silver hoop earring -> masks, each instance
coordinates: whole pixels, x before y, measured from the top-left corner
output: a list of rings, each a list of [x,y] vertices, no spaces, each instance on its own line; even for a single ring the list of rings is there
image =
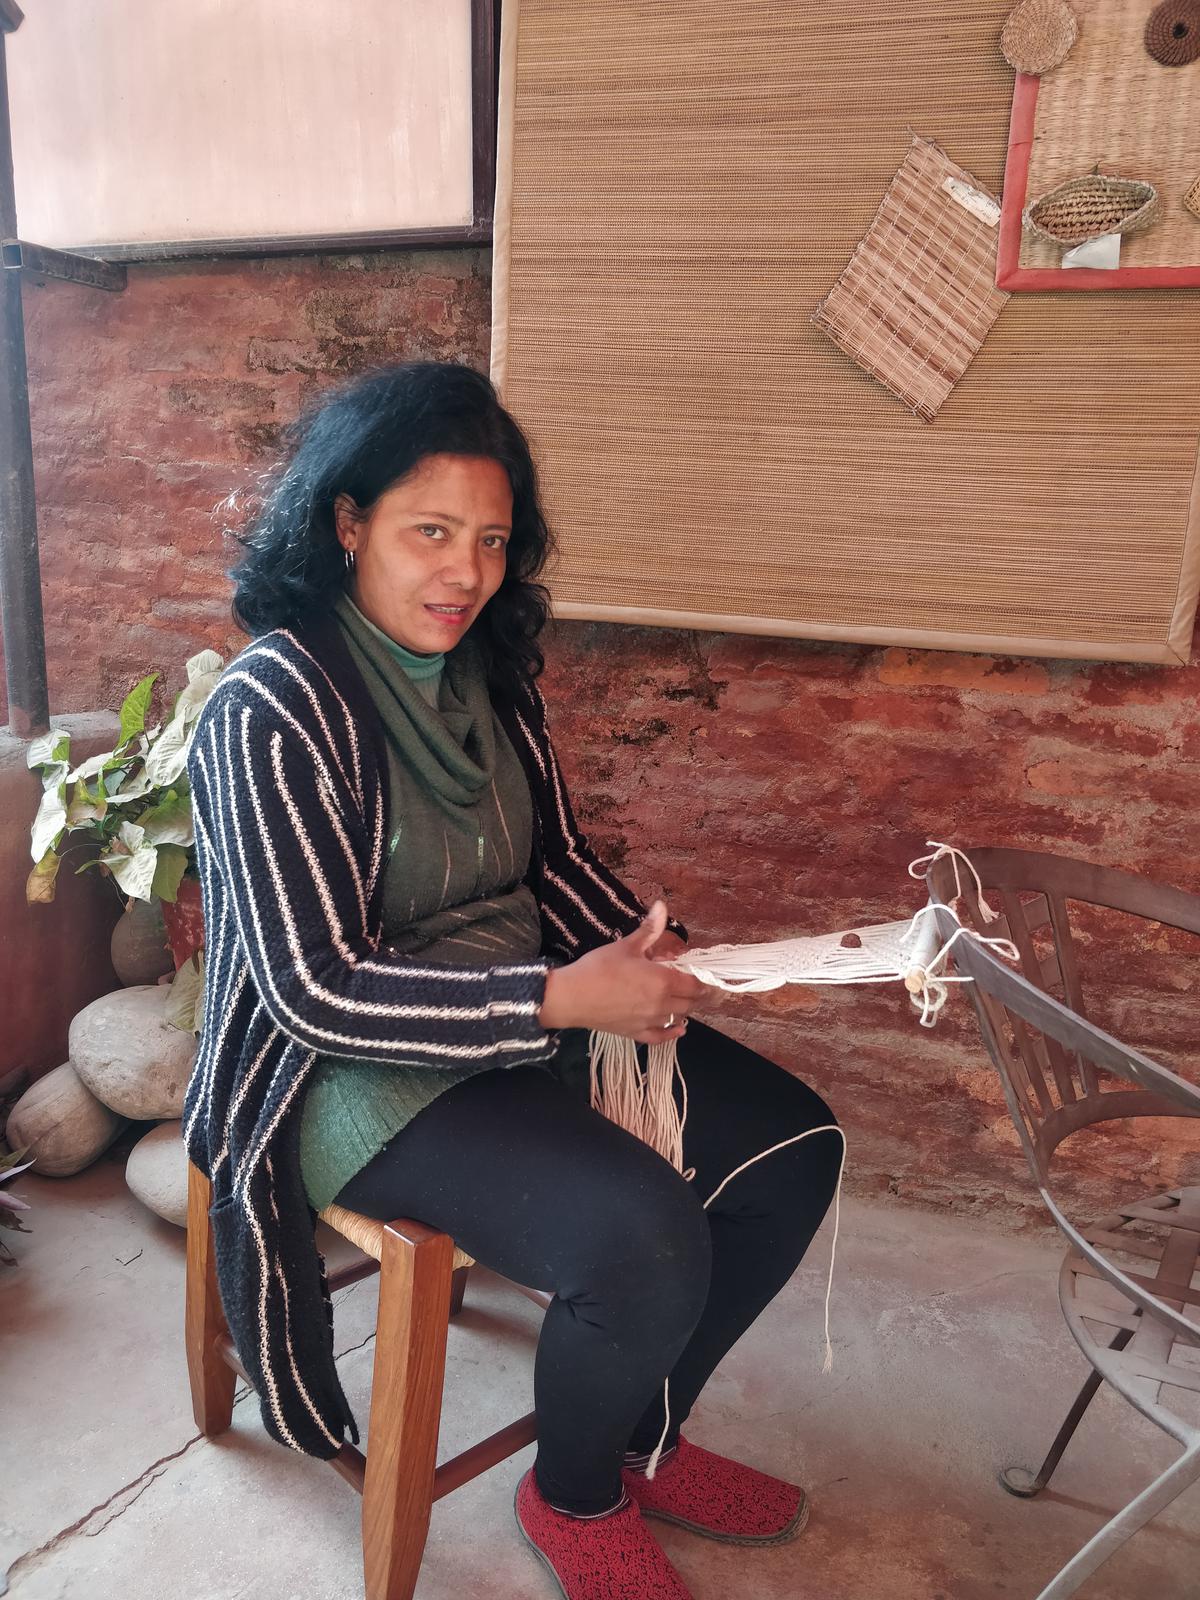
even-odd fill
[[[355,552],[351,549],[347,548],[344,552],[345,565],[348,571],[353,572],[355,569]]]

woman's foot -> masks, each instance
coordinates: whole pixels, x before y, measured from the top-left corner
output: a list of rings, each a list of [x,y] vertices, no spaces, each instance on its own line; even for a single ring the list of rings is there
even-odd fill
[[[645,1478],[644,1467],[648,1457],[627,1457],[623,1477],[627,1490],[643,1512],[720,1541],[748,1545],[777,1544],[796,1536],[806,1524],[809,1506],[804,1491],[797,1486],[698,1447],[681,1437],[673,1450],[662,1454],[653,1480]]]
[[[518,1483],[514,1505],[519,1530],[556,1580],[565,1600],[693,1600],[682,1580],[646,1526],[632,1495],[611,1511],[595,1517],[577,1517],[556,1510],[542,1497],[531,1468]]]

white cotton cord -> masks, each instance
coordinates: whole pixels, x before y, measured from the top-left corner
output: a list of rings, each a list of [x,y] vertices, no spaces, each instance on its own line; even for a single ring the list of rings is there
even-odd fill
[[[918,880],[935,861],[950,857],[957,887],[954,904],[945,908],[957,927],[940,945],[935,905],[921,907],[909,921],[874,925],[855,930],[738,947],[723,945],[685,953],[669,964],[711,986],[734,993],[767,992],[788,983],[853,985],[902,980],[920,1014],[920,1025],[932,1029],[948,998],[951,984],[972,982],[970,977],[945,971],[955,943],[964,937],[1015,962],[1019,955],[1011,940],[984,935],[962,924],[955,907],[963,896],[963,865],[974,880],[979,911],[986,926],[1000,916],[986,901],[978,872],[964,851],[937,841],[927,841],[931,854],[909,864],[909,875]],[[687,1083],[679,1066],[675,1039],[649,1047],[643,1071],[633,1039],[595,1031],[589,1041],[591,1106],[641,1139],[678,1170],[683,1171],[683,1133],[687,1112]],[[842,1137],[842,1156],[835,1193],[833,1238],[825,1303],[825,1372],[831,1371],[830,1302],[840,1219],[840,1197],[847,1151],[844,1132],[833,1123],[791,1137],[750,1158],[728,1175],[704,1204],[706,1209],[729,1181],[756,1161],[818,1132],[836,1132]],[[669,1381],[664,1381],[664,1429],[646,1467],[646,1477],[653,1478],[669,1426]],[[676,1076],[681,1084],[682,1110],[676,1108],[673,1089]],[[682,1174],[690,1181],[696,1173],[690,1168]]]
[[[727,1175],[703,1204],[706,1210],[730,1181],[751,1165],[783,1148],[818,1134],[830,1132],[838,1134],[842,1142],[842,1151],[834,1197],[834,1223],[824,1308],[824,1330],[825,1352],[821,1373],[826,1374],[832,1371],[833,1357],[830,1327],[830,1306],[840,1224],[840,1201],[847,1151],[847,1143],[844,1130],[835,1123],[810,1129],[782,1141],[748,1159]],[[653,1479],[670,1425],[669,1394],[669,1376],[664,1382],[664,1425],[658,1441],[643,1472],[647,1479]]]
[[[951,974],[943,970],[949,954],[959,939],[964,937],[1013,961],[1019,960],[1019,953],[1012,941],[999,937],[982,935],[960,923],[954,907],[942,906],[959,926],[941,946],[937,947],[936,907],[931,903],[916,912],[901,943],[906,943],[916,935],[912,950],[912,964],[904,979],[914,1005],[921,1010],[920,1025],[932,1028],[949,995],[948,984],[973,982],[968,975]]]
[[[999,913],[989,904],[984,895],[982,882],[976,869],[967,854],[956,847],[936,841],[928,840],[926,845],[932,853],[911,863],[908,868],[909,877],[921,880],[936,861],[950,856],[954,870],[956,889],[956,900],[962,898],[962,884],[959,862],[963,863],[974,878],[979,909],[985,925],[999,919]]]
[[[643,1072],[633,1039],[596,1030],[589,1038],[590,1106],[643,1141],[677,1169],[683,1171],[683,1133],[687,1109],[687,1090],[678,1062],[674,1038],[648,1047],[646,1068]],[[682,1111],[676,1108],[672,1086],[677,1075],[682,1085]]]

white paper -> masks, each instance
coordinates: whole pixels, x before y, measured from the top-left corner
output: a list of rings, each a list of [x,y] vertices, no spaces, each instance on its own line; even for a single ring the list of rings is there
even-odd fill
[[[1121,234],[1110,233],[1085,242],[1064,252],[1061,262],[1063,268],[1080,268],[1115,269],[1119,266]]]
[[[981,191],[952,176],[947,176],[943,182],[943,188],[960,205],[971,214],[991,227],[996,227],[1000,219],[1001,209],[999,205],[992,197]]]

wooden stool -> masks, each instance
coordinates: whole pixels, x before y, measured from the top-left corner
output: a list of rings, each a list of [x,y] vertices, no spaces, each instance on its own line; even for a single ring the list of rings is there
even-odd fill
[[[320,1218],[370,1258],[328,1275],[331,1292],[379,1271],[380,1289],[369,1425],[370,1457],[347,1442],[329,1463],[362,1494],[362,1541],[366,1600],[412,1600],[425,1545],[433,1502],[505,1459],[536,1439],[535,1416],[529,1413],[440,1466],[436,1462],[449,1319],[461,1308],[472,1258],[456,1248],[450,1236],[407,1218],[384,1224],[332,1204]],[[219,1295],[209,1214],[210,1184],[199,1170],[189,1163],[185,1339],[195,1422],[210,1438],[229,1429],[237,1374],[248,1380],[234,1350]],[[511,1285],[546,1308],[551,1293]]]

